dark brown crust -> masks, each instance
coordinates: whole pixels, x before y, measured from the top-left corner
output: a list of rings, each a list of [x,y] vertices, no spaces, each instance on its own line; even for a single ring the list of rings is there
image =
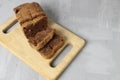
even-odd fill
[[[15,8],[14,7],[14,11],[18,20],[18,21],[22,27],[25,34],[27,38],[35,36],[36,33],[40,31],[45,29],[47,27],[47,23],[48,23],[47,17],[44,12],[43,10],[38,3],[34,2],[32,3],[26,3],[19,6]]]
[[[48,44],[43,47],[43,48],[39,50],[41,55],[45,58],[48,59],[52,57],[53,57],[57,50],[61,48],[62,47],[64,43],[64,39],[63,36],[59,35],[60,34],[55,34],[52,39],[48,42]]]

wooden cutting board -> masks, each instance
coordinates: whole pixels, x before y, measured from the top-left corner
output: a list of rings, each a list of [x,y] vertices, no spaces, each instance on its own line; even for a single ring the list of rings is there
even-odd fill
[[[50,59],[45,59],[41,56],[39,52],[38,53],[35,49],[31,48],[31,47],[27,41],[27,40],[22,31],[20,25],[19,25],[12,30],[11,32],[7,33],[6,34],[6,30],[7,30],[16,23],[17,23],[17,20],[15,16],[14,16],[10,18],[4,23],[0,26],[0,44],[11,51],[12,53],[27,64],[32,68],[43,76],[48,80],[57,80],[57,79],[64,70],[70,63],[75,57],[83,47],[85,43],[85,41],[81,38],[77,36],[71,32],[61,26],[57,24],[53,21],[49,19],[49,21],[48,25],[53,28],[55,29],[61,34],[65,37],[65,43],[63,47],[57,51],[55,55]],[[53,67],[50,65],[53,61],[67,45],[71,45],[73,46],[71,50],[68,52],[56,67]]]

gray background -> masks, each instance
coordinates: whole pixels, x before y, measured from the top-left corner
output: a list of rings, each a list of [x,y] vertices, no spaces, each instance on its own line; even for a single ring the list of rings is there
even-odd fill
[[[120,80],[120,0],[0,0],[0,24],[2,23],[8,18],[13,15],[13,13],[12,9],[16,6],[22,3],[27,2],[36,1],[40,3],[47,15],[58,23],[62,25],[70,30],[76,34],[82,37],[87,40],[87,44],[85,47],[76,58],[73,62],[59,79],[60,80]],[[20,60],[13,55],[6,49],[1,46],[0,47],[0,80],[45,80],[45,79],[32,69]]]

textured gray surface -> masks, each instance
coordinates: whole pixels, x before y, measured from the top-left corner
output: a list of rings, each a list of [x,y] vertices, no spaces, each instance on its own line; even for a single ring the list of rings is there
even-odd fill
[[[87,41],[87,45],[86,46],[83,50],[76,58],[73,62],[67,69],[64,73],[60,78],[59,80],[120,80],[120,48],[119,50],[120,44],[120,0],[0,0],[0,24],[2,23],[13,14],[13,13],[12,9],[16,6],[22,3],[27,2],[36,1],[40,3],[44,9],[48,16],[60,24],[64,26],[76,34],[83,37]],[[0,46],[0,80],[46,80],[36,72],[29,67],[13,55],[7,50],[4,48]]]

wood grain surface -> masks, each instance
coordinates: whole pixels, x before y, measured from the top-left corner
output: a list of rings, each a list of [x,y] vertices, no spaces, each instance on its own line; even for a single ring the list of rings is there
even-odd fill
[[[15,16],[14,16],[10,18],[4,23],[0,26],[0,44],[12,52],[12,53],[23,61],[36,71],[46,78],[48,80],[57,80],[57,79],[67,66],[68,66],[78,53],[83,47],[85,43],[85,41],[81,38],[77,36],[71,32],[61,26],[57,24],[53,21],[49,19],[49,21],[48,25],[53,28],[57,30],[59,33],[60,34],[64,36],[65,38],[65,43],[63,47],[57,51],[55,55],[50,59],[45,59],[38,53],[40,52],[38,52],[31,47],[27,41],[27,40],[22,31],[20,25],[19,25],[12,30],[11,32],[7,33],[6,32],[7,28],[8,29],[16,23],[17,21]],[[52,62],[61,52],[67,45],[71,45],[73,46],[71,50],[68,52],[56,67],[53,67],[50,65]]]

